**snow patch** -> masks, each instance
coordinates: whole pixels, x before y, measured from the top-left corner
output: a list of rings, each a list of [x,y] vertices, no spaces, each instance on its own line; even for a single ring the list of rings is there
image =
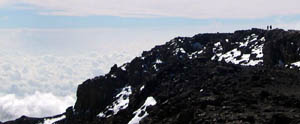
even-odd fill
[[[196,51],[190,54],[188,54],[189,59],[197,58],[198,56],[199,55],[203,53],[205,51],[201,50],[200,51]],[[204,49],[205,49],[205,48],[204,47]]]
[[[246,66],[253,66],[263,62],[263,49],[264,43],[265,39],[263,36],[262,38],[258,40],[258,35],[254,34],[252,34],[243,39],[246,41],[239,43],[239,47],[231,50],[223,54],[222,51],[223,50],[221,45],[220,42],[218,42],[214,44],[215,48],[213,48],[213,52],[216,54],[210,59],[213,60],[224,61],[227,63],[229,63],[238,64]],[[251,49],[251,53],[249,54],[242,53],[242,51],[240,51],[246,47],[249,47],[247,48]],[[251,54],[256,56],[250,59]]]
[[[56,122],[66,118],[65,115],[62,115],[62,116],[54,118],[48,119],[44,119],[44,122],[39,124],[52,124]]]
[[[159,59],[157,59],[155,63],[158,64],[164,63]]]
[[[241,55],[241,51],[237,50],[237,48],[234,49],[220,56],[219,57],[218,61],[225,60],[225,62],[230,63],[230,62],[235,64],[239,64],[240,61],[236,60],[236,56],[237,57]]]
[[[156,71],[160,70],[158,69],[156,64],[154,64],[153,67],[155,71]]]
[[[182,48],[176,48],[174,54],[175,55],[177,55],[179,53],[186,53],[186,51]]]
[[[296,62],[290,64],[297,67],[300,67],[300,61]]]
[[[156,71],[160,70],[157,68],[157,64],[162,64],[163,63],[160,59],[156,59],[156,60],[153,65],[154,70]]]
[[[128,64],[125,64],[120,67],[123,71],[126,71],[126,68]]]
[[[106,115],[106,112],[111,111],[113,112],[113,115],[117,114],[119,111],[127,108],[129,104],[129,97],[132,93],[131,86],[126,86],[128,87],[124,87],[120,93],[115,96],[115,98],[117,98],[113,103],[112,105],[106,107],[107,110],[104,112],[99,113],[98,116],[99,117],[109,117],[112,115]]]
[[[246,37],[248,38],[244,38],[245,42],[240,42],[240,46],[238,47],[244,47],[248,46],[248,44],[254,41],[257,41],[258,35],[254,34],[251,34],[253,35]]]
[[[178,41],[182,43],[184,41],[182,39],[178,39]]]
[[[265,41],[266,41],[265,37],[262,37],[260,40],[264,42]]]
[[[143,90],[145,86],[143,85],[140,89],[141,92]]]
[[[216,47],[213,48],[213,52],[216,53],[223,50],[222,46],[220,42],[218,42],[213,45]]]
[[[218,47],[222,45],[220,44],[222,43],[218,42],[213,45],[216,47]]]
[[[262,45],[254,46],[256,47],[252,48],[252,54],[256,54],[256,58],[262,58],[263,56],[263,48],[264,44],[260,44]]]
[[[145,102],[139,109],[132,113],[136,115],[130,120],[128,124],[139,124],[140,121],[144,118],[149,115],[146,110],[147,107],[156,105],[157,101],[156,103],[156,100],[151,96],[147,98]]]
[[[118,77],[114,74],[109,75],[112,77],[110,78],[114,78]]]

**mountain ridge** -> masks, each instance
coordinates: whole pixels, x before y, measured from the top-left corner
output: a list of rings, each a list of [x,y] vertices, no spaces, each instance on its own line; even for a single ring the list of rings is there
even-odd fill
[[[51,123],[64,124],[91,124],[95,123],[102,124],[131,124],[140,123],[144,124],[157,123],[169,124],[174,123],[267,123],[275,124],[284,123],[300,123],[300,102],[299,100],[300,94],[297,90],[300,86],[298,62],[300,61],[300,32],[295,30],[286,31],[281,29],[267,30],[254,28],[250,30],[240,30],[233,33],[213,33],[199,34],[192,37],[179,37],[175,38],[163,45],[156,46],[149,51],[144,51],[140,57],[136,57],[132,61],[121,66],[114,65],[108,74],[89,79],[78,86],[77,93],[77,100],[74,106],[67,108],[65,113],[53,117],[45,118],[31,118],[24,116],[14,121],[5,122],[4,124],[32,124],[45,123],[52,119]]]

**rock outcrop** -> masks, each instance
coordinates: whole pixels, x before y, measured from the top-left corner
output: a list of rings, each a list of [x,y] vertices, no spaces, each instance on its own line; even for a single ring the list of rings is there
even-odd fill
[[[141,56],[133,59],[132,61],[121,66],[114,65],[108,74],[93,78],[87,80],[78,86],[76,104],[72,107],[67,108],[65,113],[53,117],[43,118],[36,118],[22,117],[14,121],[6,122],[4,124],[37,124],[41,123],[74,124],[184,124],[225,123],[235,124],[246,123],[293,124],[300,123],[300,74],[299,70],[300,64],[300,31],[286,31],[279,29],[270,30],[252,29],[250,30],[243,30],[232,33],[222,33],[200,34],[190,37],[178,37],[170,41],[163,45],[156,46],[149,51],[143,52]]]

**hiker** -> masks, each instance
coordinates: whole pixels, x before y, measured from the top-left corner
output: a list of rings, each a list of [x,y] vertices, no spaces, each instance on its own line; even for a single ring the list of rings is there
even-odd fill
[[[270,30],[272,30],[272,25],[270,25]]]

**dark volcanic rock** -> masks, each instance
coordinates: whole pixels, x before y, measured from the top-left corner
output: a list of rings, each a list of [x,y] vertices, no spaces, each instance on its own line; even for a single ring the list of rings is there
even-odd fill
[[[44,119],[38,118],[34,118],[23,116],[21,117],[20,118],[13,121],[9,121],[4,123],[5,124],[37,124],[42,123]]]
[[[66,116],[55,123],[62,124],[125,124],[133,122],[144,124],[209,124],[214,123],[221,124],[225,123],[232,124],[248,123],[269,124],[293,124],[300,123],[300,84],[299,69],[297,63],[300,59],[300,31],[286,31],[278,29],[268,31],[259,29],[237,31],[233,33],[199,34],[192,37],[178,37],[168,42],[164,45],[156,46],[149,51],[142,52],[142,56],[134,58],[132,61],[121,66],[114,65],[108,74],[87,80],[77,87],[77,100],[74,107],[69,107],[64,114]],[[45,119],[41,119],[24,117],[7,123],[37,124]]]

